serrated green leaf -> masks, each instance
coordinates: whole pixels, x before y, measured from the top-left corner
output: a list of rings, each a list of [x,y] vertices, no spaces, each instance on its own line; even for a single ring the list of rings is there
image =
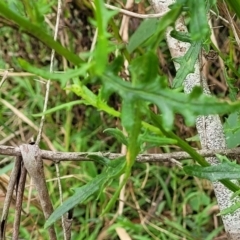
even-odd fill
[[[75,84],[74,84],[67,88],[72,91],[77,95],[83,98],[86,105],[91,105],[95,107],[99,110],[105,111],[106,112],[111,115],[116,117],[120,117],[120,112],[117,111],[113,108],[109,106],[103,101],[101,101],[101,99],[85,86],[80,84],[79,85]]]
[[[121,113],[117,111],[113,108],[108,105],[108,104],[101,100],[101,96],[96,95],[85,86],[75,84],[70,87],[67,88],[72,91],[77,95],[83,98],[84,103],[88,105],[91,105],[95,107],[99,110],[104,111],[109,114],[115,117],[120,117]],[[162,134],[161,133],[158,128],[154,127],[154,126],[149,124],[146,122],[142,121],[142,125],[143,125],[145,129],[148,129],[153,132],[158,134]],[[113,91],[116,91],[110,85],[109,83],[109,87],[112,88]]]
[[[94,68],[95,74],[100,76],[105,70],[106,66],[108,62],[108,54],[110,49],[109,46],[108,37],[109,39],[110,35],[107,30],[108,21],[116,14],[116,12],[107,10],[102,0],[95,0],[95,6],[94,10],[97,25],[98,29],[98,39],[94,53],[95,63]]]
[[[75,191],[74,195],[69,198],[60,206],[55,210],[47,220],[45,223],[44,228],[47,228],[63,215],[71,209],[76,205],[83,202],[103,188],[107,182],[115,178],[121,174],[122,173],[125,166],[125,157],[122,157],[115,160],[114,159],[115,164],[109,164],[106,170],[96,177],[91,181],[85,185],[79,188],[74,189]]]
[[[207,167],[203,167],[195,165],[196,166],[187,166],[183,168],[185,172],[189,175],[207,179],[213,182],[216,181],[223,179],[240,179],[240,165],[237,164],[232,162],[227,161],[223,161],[223,162],[217,165],[215,165]]]
[[[120,129],[116,128],[107,128],[109,129],[105,129],[103,132],[113,136],[121,143],[127,146],[128,145],[128,141],[127,138]]]
[[[203,93],[199,95],[199,90],[196,90],[193,94],[187,95],[183,93],[174,92],[173,90],[169,89],[161,89],[157,91],[150,92],[140,89],[132,87],[131,83],[122,81],[120,78],[110,73],[103,75],[103,84],[109,84],[115,91],[119,93],[125,102],[132,101],[131,98],[142,100],[156,104],[161,111],[162,115],[164,128],[168,129],[168,130],[172,128],[174,119],[174,114],[179,113],[183,115],[185,119],[187,125],[194,124],[195,118],[199,115],[205,115],[221,113],[226,113],[238,109],[240,105],[240,102],[229,103],[227,102],[221,101],[214,97],[209,96],[204,94]],[[124,116],[126,119],[127,121],[127,116]]]
[[[180,67],[177,72],[176,76],[173,81],[173,88],[176,88],[181,87],[188,74],[193,73],[194,71],[194,66],[198,57],[199,53],[201,49],[201,42],[196,42],[191,45],[186,54],[182,57],[177,58],[173,59],[176,62],[180,64]]]

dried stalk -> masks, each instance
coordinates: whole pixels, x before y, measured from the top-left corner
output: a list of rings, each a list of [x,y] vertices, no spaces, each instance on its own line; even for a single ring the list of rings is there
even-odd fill
[[[223,132],[223,128],[219,116],[215,115],[211,115],[207,116],[201,116],[197,118],[196,124],[197,130],[199,134],[202,148],[215,150],[216,149],[225,149],[226,147],[225,137]],[[193,74],[189,74],[185,80],[184,85],[184,90],[186,94],[190,93],[195,86],[202,86],[205,94],[210,94],[210,92],[206,81],[200,72],[200,64],[198,60],[195,65],[195,71]],[[235,240],[240,239],[240,210],[234,212],[234,214],[222,216],[222,218],[227,236],[231,240]],[[175,39],[170,36],[170,32],[173,28],[168,28],[166,32],[166,38],[172,58],[177,58],[185,55],[191,45],[189,43],[181,42]],[[215,193],[219,205],[220,211],[230,206],[236,202],[231,199],[232,192],[219,182],[215,182],[213,185]],[[161,1],[159,0],[148,0],[154,9],[158,13],[165,12],[168,10],[168,6],[174,3],[176,1],[172,0]],[[180,17],[177,21],[175,25],[175,30],[183,32],[187,32],[183,17]],[[215,156],[207,159],[210,164],[217,164],[218,160]],[[179,69],[179,65],[176,63],[175,64],[176,71]]]
[[[124,156],[123,154],[117,153],[112,153],[106,152],[108,153],[96,152],[56,152],[44,150],[39,149],[39,154],[43,159],[50,160],[57,163],[61,161],[93,161],[90,156],[95,155],[106,157],[112,160]],[[162,163],[172,161],[169,159],[182,160],[187,159],[191,159],[191,156],[185,152],[180,151],[178,152],[167,153],[151,154],[139,154],[136,160],[139,162],[155,162]],[[238,159],[240,154],[240,148],[226,149],[218,149],[220,150],[205,149],[197,151],[201,156],[206,157],[215,157],[216,154],[227,156],[234,159]],[[15,156],[21,156],[21,152],[19,147],[14,147],[10,146],[0,145],[0,155]]]
[[[52,213],[53,212],[53,208],[46,184],[43,166],[43,162],[39,153],[39,149],[37,145],[24,144],[20,146],[20,147],[24,164],[25,167],[28,173],[33,180],[33,182],[38,193],[39,198],[45,219],[47,220]],[[57,239],[56,234],[54,227],[55,226],[51,226],[48,228],[49,234],[49,236],[51,240],[55,240]]]
[[[23,162],[21,162],[21,170],[18,184],[17,185],[17,189],[16,204],[15,215],[14,219],[13,232],[12,238],[14,239],[18,239],[19,235],[19,232],[21,219],[22,205],[23,201],[24,191],[26,180],[27,172],[25,167],[24,166]]]
[[[2,212],[0,227],[0,240],[4,240],[5,238],[5,232],[7,223],[7,219],[10,205],[11,203],[15,185],[16,185],[17,181],[17,180],[21,166],[22,159],[21,156],[17,156],[16,159],[14,167],[11,173],[9,183],[7,189],[6,198],[5,196],[4,204]]]

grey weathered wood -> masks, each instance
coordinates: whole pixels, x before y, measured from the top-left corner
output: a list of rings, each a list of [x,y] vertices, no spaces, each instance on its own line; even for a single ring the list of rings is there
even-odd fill
[[[46,220],[47,219],[48,219],[50,215],[51,215],[53,211],[53,207],[51,202],[46,183],[45,178],[43,166],[43,162],[40,154],[40,150],[38,146],[36,145],[24,144],[20,146],[20,148],[25,168],[26,168],[28,173],[32,179],[39,196],[40,203]],[[48,229],[50,237],[51,240],[55,240],[57,239],[56,234],[54,227],[55,226],[52,226]]]
[[[197,118],[196,125],[200,138],[200,141],[203,149],[209,149],[213,150],[218,149],[226,149],[226,145],[225,138],[222,125],[219,116],[215,115],[211,115],[207,116],[200,116]],[[189,94],[195,86],[202,86],[203,90],[205,94],[210,94],[210,92],[206,80],[200,71],[200,62],[197,60],[194,67],[195,69],[194,73],[188,74],[184,82],[184,90],[186,94]],[[222,218],[227,236],[231,240],[240,240],[240,210],[236,210],[234,214],[222,216]],[[218,203],[220,210],[222,210],[230,206],[236,202],[240,200],[239,198],[231,199],[232,192],[219,182],[213,183],[214,190]],[[189,43],[179,41],[175,39],[170,36],[171,27],[169,27],[166,32],[166,38],[171,55],[173,59],[184,56],[190,47]],[[148,0],[156,12],[159,13],[168,11],[168,6],[174,3],[176,0]],[[184,18],[180,17],[175,24],[175,30],[183,32],[187,32],[186,26],[184,22]],[[211,164],[217,164],[219,160],[215,157],[211,157],[206,160]],[[176,70],[180,69],[179,68],[179,63],[174,62]]]

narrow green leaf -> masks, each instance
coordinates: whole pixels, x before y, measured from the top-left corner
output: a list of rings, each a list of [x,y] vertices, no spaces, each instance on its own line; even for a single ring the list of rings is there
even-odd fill
[[[227,3],[231,6],[233,11],[237,14],[237,15],[240,20],[240,1],[238,0],[226,0]]]
[[[130,38],[127,48],[128,52],[131,53],[136,49],[151,36],[155,33],[158,26],[160,20],[156,19],[157,18],[153,18],[151,19],[147,19],[143,21],[134,33]]]
[[[101,174],[95,178],[90,182],[82,187],[77,189],[73,196],[72,196],[66,200],[63,204],[56,209],[47,220],[45,223],[44,228],[48,228],[51,225],[58,219],[71,209],[76,205],[83,202],[98,191],[104,183],[106,180],[105,174]]]
[[[159,42],[163,39],[165,31],[169,26],[174,25],[174,24],[181,13],[182,11],[182,4],[179,4],[177,3],[172,5],[171,10],[167,13],[161,18],[157,28],[154,34],[146,41],[144,45],[149,49],[152,49],[157,50],[155,49],[159,46]]]
[[[127,106],[129,107],[128,111],[130,112],[128,113],[131,117],[132,118],[128,120],[132,122],[128,126],[126,122],[124,126],[125,127],[128,133],[129,139],[128,137],[128,142],[126,158],[126,165],[124,173],[124,177],[120,185],[117,189],[105,208],[102,214],[106,213],[112,208],[116,201],[119,195],[121,190],[126,183],[127,183],[128,179],[130,176],[132,171],[131,170],[133,165],[140,150],[140,146],[139,144],[138,137],[140,133],[141,125],[141,114],[140,107],[141,109],[140,101],[130,101]],[[124,118],[124,115],[120,117]]]
[[[127,146],[128,145],[128,141],[127,138],[120,129],[116,128],[107,128],[109,129],[105,129],[103,132],[113,136],[121,143]]]
[[[92,154],[88,154],[88,158],[92,160],[97,163],[99,163],[105,166],[108,166],[110,162],[111,161],[107,158],[106,157]]]
[[[131,96],[130,97],[131,93],[127,98],[123,99],[122,103],[121,114],[121,122],[124,128],[128,131],[129,131],[134,127],[135,123],[135,112],[134,105],[135,101]]]
[[[62,82],[63,84],[67,82],[69,79],[80,76],[85,76],[86,73],[88,69],[92,67],[92,64],[88,63],[80,65],[82,66],[73,70],[68,70],[64,73],[51,73],[47,71],[43,70],[33,66],[29,63],[23,59],[20,59],[19,57],[18,62],[22,69],[26,71],[42,77],[46,79],[58,80]]]
[[[38,117],[52,113],[53,113],[60,110],[67,108],[70,108],[75,105],[79,105],[79,104],[83,103],[83,100],[75,100],[77,101],[73,101],[59,105],[50,109],[49,109],[46,111],[42,113],[35,114],[31,114],[33,115],[31,116]]]
[[[189,175],[207,179],[213,182],[216,181],[223,179],[240,179],[240,165],[237,164],[233,162],[225,161],[224,162],[217,165],[215,165],[207,167],[203,167],[195,165],[196,166],[188,166],[184,167],[184,171]]]
[[[95,194],[101,189],[104,187],[107,182],[115,178],[121,174],[122,173],[125,166],[125,157],[122,157],[115,160],[114,159],[114,164],[108,164],[108,166],[106,170],[96,177],[91,181],[85,185],[81,187],[74,189],[75,191],[74,195],[69,198],[60,206],[55,210],[47,220],[45,223],[44,228],[47,228],[63,215],[71,209],[76,205],[80,203],[82,203],[86,200],[91,196]]]
[[[108,62],[108,58],[109,46],[108,39],[110,35],[107,31],[107,29],[108,21],[117,13],[106,9],[102,0],[95,0],[95,9],[94,7],[95,17],[98,29],[98,39],[94,53],[95,62],[94,69],[96,75],[101,75],[105,70],[106,66]]]
[[[190,26],[191,39],[194,41],[198,41],[207,38],[207,35],[210,33],[208,24],[207,15],[205,4],[206,1],[204,0],[188,0],[188,4],[190,16],[191,17]]]
[[[223,210],[221,210],[219,214],[216,215],[221,216],[234,213],[234,212],[240,208],[240,202],[237,202],[233,204],[229,207],[228,207]]]
[[[156,145],[157,146],[167,145],[172,144],[177,144],[177,140],[165,137],[155,136],[148,134],[144,134],[140,136],[139,139],[141,143],[151,143]]]

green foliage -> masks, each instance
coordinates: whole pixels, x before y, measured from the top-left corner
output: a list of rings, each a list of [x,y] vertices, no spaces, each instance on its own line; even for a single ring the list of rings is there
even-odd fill
[[[109,129],[105,129],[104,132],[115,137],[120,143],[126,145],[127,147],[128,143],[128,140],[126,136],[125,137],[123,133],[120,129],[116,128],[114,129],[112,128],[107,128]]]
[[[173,81],[173,87],[176,88],[182,86],[183,82],[186,78],[187,75],[194,72],[194,66],[201,50],[201,42],[194,42],[190,47],[187,52],[183,57],[175,58],[174,61],[180,64],[180,67],[177,72],[176,76]]]
[[[240,133],[240,124],[239,120],[240,116],[239,117],[239,112],[234,112],[229,115],[224,124],[224,128],[225,132],[226,140],[228,148],[233,148],[239,145],[240,143],[239,135]]]
[[[226,69],[224,69],[224,74],[227,84],[229,88],[229,97],[231,101],[236,101],[237,97],[237,94],[239,90],[238,88],[233,85],[236,83],[236,79],[232,78],[229,77],[226,71]]]
[[[53,96],[53,102],[50,109],[42,113],[42,101],[36,101],[36,97],[40,99],[41,95],[40,89],[26,81],[16,80],[20,89],[13,89],[8,94],[21,96],[24,88],[29,108],[25,114],[33,121],[40,121],[33,118],[45,115],[50,125],[55,123],[56,119],[63,129],[64,139],[60,140],[61,135],[56,136],[57,129],[46,128],[46,135],[53,140],[54,147],[67,152],[71,147],[76,151],[89,151],[89,157],[94,163],[89,162],[81,163],[81,167],[77,166],[66,165],[69,171],[61,172],[66,175],[70,173],[79,180],[71,179],[66,186],[66,199],[63,204],[57,208],[45,224],[45,229],[51,225],[64,214],[74,208],[78,209],[76,215],[85,224],[84,220],[95,221],[96,228],[92,234],[87,230],[81,232],[80,239],[96,239],[97,233],[104,225],[99,218],[100,213],[107,215],[114,207],[122,188],[131,177],[136,189],[141,189],[140,183],[146,171],[145,167],[137,165],[135,161],[138,154],[151,147],[164,146],[164,150],[169,151],[171,145],[175,145],[188,152],[191,157],[202,166],[185,166],[184,170],[187,174],[209,179],[212,181],[219,180],[230,189],[238,192],[239,188],[227,179],[239,178],[237,164],[224,161],[219,166],[211,166],[189,145],[173,132],[175,113],[182,114],[187,125],[193,125],[197,116],[201,115],[230,113],[239,110],[240,104],[236,99],[236,90],[232,84],[232,78],[227,78],[235,102],[228,102],[204,95],[200,88],[195,88],[191,94],[186,95],[181,92],[169,88],[166,77],[159,68],[159,60],[156,50],[163,38],[166,28],[173,25],[185,8],[190,16],[190,34],[183,34],[172,31],[172,36],[180,40],[191,43],[191,47],[183,57],[173,60],[179,63],[180,67],[173,82],[174,87],[180,87],[188,74],[193,72],[195,62],[204,43],[208,42],[209,29],[206,14],[210,6],[215,5],[216,1],[199,1],[183,0],[172,6],[171,11],[162,18],[145,20],[131,37],[127,47],[110,42],[117,37],[109,29],[109,24],[114,21],[115,12],[108,11],[101,0],[95,0],[94,20],[90,20],[98,30],[97,45],[91,53],[86,53],[84,61],[77,55],[53,40],[44,28],[43,14],[48,12],[50,5],[46,5],[47,1],[42,0],[37,2],[31,1],[23,1],[23,5],[16,2],[0,3],[0,15],[17,24],[23,30],[43,42],[46,46],[51,48],[74,65],[73,69],[66,70],[63,74],[50,73],[37,66],[33,66],[23,59],[18,59],[18,63],[21,69],[51,80],[53,85],[59,84],[62,89],[67,90],[68,94]],[[208,196],[201,192],[187,192],[189,181],[182,181],[183,176],[183,172],[179,171],[172,176],[168,187],[164,177],[170,176],[169,170],[163,170],[164,178],[159,173],[159,169],[151,167],[150,174],[153,179],[147,190],[152,191],[153,182],[158,184],[166,196],[156,211],[160,216],[166,206],[177,216],[175,222],[163,217],[157,227],[161,229],[160,233],[151,225],[149,231],[163,239],[181,239],[182,234],[189,239],[196,239],[200,237],[207,240],[215,236],[221,229],[203,234],[204,225],[207,221],[210,201]],[[112,233],[115,226],[122,226],[130,231],[135,239],[153,239],[151,234],[142,236],[142,225],[125,219],[118,219],[118,223],[108,230]],[[226,128],[229,146],[235,146],[239,143],[237,136],[239,128],[238,123],[238,116],[232,113],[228,118]],[[117,149],[118,142],[127,146],[127,155],[112,162],[108,158],[91,154],[91,152],[106,149],[110,151]],[[182,219],[178,218],[181,209],[177,208],[176,198],[172,199],[171,191],[194,211],[199,211],[195,216],[186,216],[185,229],[182,225]],[[97,139],[97,135],[104,130],[112,139],[116,140],[110,147],[102,140]],[[103,123],[99,113],[107,115],[109,119],[115,118],[119,123],[120,128]],[[72,108],[80,106],[86,119],[74,119]],[[129,62],[127,81],[123,81],[122,74],[124,67],[124,57],[128,58]],[[115,191],[109,200],[105,195],[106,188],[111,185]],[[119,102],[119,109],[111,104],[111,96],[117,97]],[[80,204],[84,204],[83,213],[94,212],[95,216],[84,216],[79,209]],[[116,182],[121,173],[126,173],[119,187]],[[140,204],[145,208],[146,196],[141,196]],[[71,127],[74,121],[79,121],[80,128]],[[152,113],[152,106],[157,106],[158,115]],[[180,197],[179,190],[186,191],[184,198]],[[79,179],[80,171],[85,174],[83,181]],[[59,198],[55,197],[54,202],[59,205]],[[237,123],[229,134],[229,129],[233,127],[233,122]],[[165,230],[161,224],[167,225],[169,230]],[[125,52],[124,56],[118,56],[119,52]],[[91,207],[97,209],[100,205],[100,210],[92,211]],[[12,166],[8,166],[1,171],[6,171]],[[54,193],[54,184],[49,189]],[[69,185],[74,191],[74,195],[69,189]],[[121,127],[125,129],[127,133],[123,133]],[[73,97],[81,99],[72,101]],[[177,174],[182,174],[178,179]],[[182,185],[178,186],[179,181]]]
[[[191,43],[193,42],[189,33],[182,32],[174,30],[173,29],[170,33],[170,36],[180,41],[185,42]]]
[[[127,50],[131,53],[135,50],[150,37],[154,34],[156,30],[159,23],[159,20],[154,18],[152,19],[147,19],[142,22],[138,28],[133,34],[131,37],[127,46]]]
[[[106,169],[100,174],[91,181],[82,187],[76,188],[74,189],[75,193],[69,198],[60,206],[55,210],[53,214],[49,217],[45,224],[45,228],[49,227],[51,225],[59,218],[64,214],[73,208],[74,208],[74,206],[87,200],[90,196],[95,195],[110,181],[115,178],[122,174],[124,169],[125,163],[125,158],[120,158],[115,161],[111,162],[111,160],[108,164]]]
[[[206,17],[207,14],[205,2],[204,0],[189,0],[187,1],[187,5],[189,8],[189,12],[191,19],[190,23],[190,27],[191,39],[194,41],[198,41],[204,39],[206,39],[210,33],[208,23],[208,21]]]
[[[76,65],[80,65],[83,61],[82,59],[65,48],[59,43],[53,40],[53,38],[47,34],[45,29],[41,27],[34,23],[31,23],[31,21],[27,20],[22,16],[13,11],[6,6],[4,2],[0,2],[0,15],[7,19],[12,21],[16,24],[23,30],[27,32],[29,34],[35,37],[52,49],[53,49],[59,54],[64,57],[71,62]]]
[[[237,15],[239,19],[240,17],[240,2],[239,1],[231,0],[230,0],[225,1],[228,3],[235,12]]]
[[[186,166],[185,165],[184,170],[188,175],[195,176],[199,178],[204,178],[209,180],[213,182],[216,181],[223,179],[240,179],[240,173],[239,175],[240,170],[240,166],[235,162],[231,162],[225,157],[217,156],[221,159],[221,163],[217,165],[207,166],[209,167],[202,167],[197,165],[193,166]]]
[[[238,168],[234,169],[233,167],[237,165],[235,164],[230,164],[226,162],[217,165],[206,167],[202,167],[197,165],[193,166],[188,166],[184,167],[184,171],[189,175],[195,176],[199,178],[205,178],[213,182],[222,179],[227,179],[240,178],[239,174],[239,170]],[[226,172],[226,170],[230,170],[234,170],[230,172]]]

